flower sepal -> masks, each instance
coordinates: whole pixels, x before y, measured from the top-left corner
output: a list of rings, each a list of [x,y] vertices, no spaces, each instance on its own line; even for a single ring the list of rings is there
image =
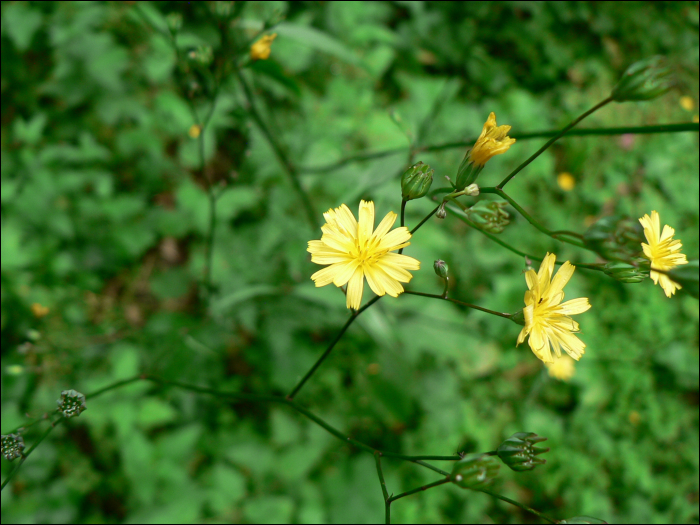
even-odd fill
[[[534,433],[530,432],[517,432],[498,446],[497,453],[500,459],[512,470],[519,472],[531,470],[538,466],[546,463],[546,460],[534,457],[549,451],[549,448],[534,447],[534,445],[546,440],[547,438],[538,436]]]
[[[494,458],[486,454],[470,454],[455,463],[450,477],[451,481],[462,488],[475,489],[487,485],[497,476],[500,466]]]

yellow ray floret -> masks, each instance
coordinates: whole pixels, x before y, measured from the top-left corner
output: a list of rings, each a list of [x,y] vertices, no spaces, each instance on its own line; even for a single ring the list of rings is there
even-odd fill
[[[557,358],[551,363],[545,363],[549,376],[562,381],[569,381],[575,372],[575,367],[574,362],[568,355],[562,355],[561,357]]]
[[[651,269],[650,276],[655,284],[660,284],[667,297],[671,297],[680,286],[665,274],[653,270],[659,270],[663,272],[667,272],[677,266],[688,263],[686,255],[679,252],[682,246],[681,241],[672,239],[676,231],[666,224],[661,232],[660,225],[660,216],[656,211],[652,211],[651,216],[645,214],[639,221],[643,227],[644,234],[649,244],[642,243],[644,254],[651,262]]]
[[[518,337],[517,344],[522,343],[529,334],[529,344],[535,355],[545,363],[554,362],[551,351],[552,348],[557,357],[561,357],[561,349],[565,350],[576,361],[584,354],[585,344],[573,333],[579,331],[579,324],[569,316],[586,312],[591,306],[587,298],[578,298],[562,303],[564,296],[563,289],[573,275],[575,267],[568,261],[563,264],[556,274],[552,278],[556,257],[548,252],[536,274],[534,270],[528,270],[525,275],[529,290],[525,294],[524,300],[526,305],[523,311],[525,324]]]
[[[495,155],[505,153],[516,140],[507,136],[512,126],[505,125],[501,126],[497,126],[495,113],[491,112],[486,122],[478,139],[469,154],[469,160],[477,166],[482,166]]]
[[[359,223],[355,218],[349,208],[344,204],[337,208],[328,210],[324,215],[326,222],[322,227],[323,235],[321,239],[309,241],[307,251],[312,254],[311,260],[315,263],[329,266],[318,271],[311,276],[318,288],[332,283],[339,287],[347,284],[346,303],[348,308],[359,309],[361,303],[365,277],[373,292],[379,296],[387,294],[396,297],[405,290],[400,283],[408,283],[413,275],[407,270],[418,270],[421,262],[411,257],[391,252],[408,246],[411,234],[406,227],[401,227],[389,232],[397,217],[395,213],[389,212],[374,230],[374,205],[372,201],[361,201],[359,208]]]

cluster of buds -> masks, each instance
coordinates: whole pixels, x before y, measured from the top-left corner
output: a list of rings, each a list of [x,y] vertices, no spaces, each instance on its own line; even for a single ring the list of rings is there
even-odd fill
[[[72,389],[70,390],[65,390],[61,392],[61,398],[57,400],[58,410],[60,412],[67,418],[79,416],[86,408],[86,401],[84,395]]]
[[[487,454],[472,454],[465,457],[455,463],[450,477],[451,481],[462,488],[477,489],[488,484],[497,476],[500,466],[495,459]]]
[[[407,201],[424,197],[428,192],[432,184],[434,171],[429,165],[425,164],[422,161],[409,167],[402,175],[401,180],[402,200]]]
[[[538,436],[534,433],[528,432],[518,432],[506,440],[498,447],[497,452],[498,456],[508,467],[517,472],[520,472],[534,469],[538,465],[545,464],[546,460],[534,457],[540,454],[547,452],[550,448],[543,448],[535,447],[534,445],[547,439],[547,438]]]
[[[1,435],[1,442],[2,454],[5,459],[12,462],[14,459],[22,457],[25,446],[24,440],[20,434]]]
[[[643,229],[638,221],[627,216],[613,215],[599,220],[588,228],[583,235],[583,239],[587,247],[599,254],[602,258],[612,261],[628,261],[639,254],[641,250],[641,244],[644,240]]]
[[[655,56],[632,64],[625,72],[622,78],[612,90],[611,98],[617,102],[650,100],[664,94],[673,87],[674,81],[670,69],[666,63],[664,57]]]
[[[607,263],[603,268],[605,274],[620,282],[627,284],[637,283],[641,282],[649,277],[650,269],[650,264],[648,260],[641,258],[636,258],[633,264],[618,262]]]
[[[485,231],[492,233],[501,233],[509,223],[510,215],[506,212],[504,208],[508,203],[505,201],[498,200],[496,201],[480,201],[467,210],[466,214],[468,219],[475,223],[478,227]]]

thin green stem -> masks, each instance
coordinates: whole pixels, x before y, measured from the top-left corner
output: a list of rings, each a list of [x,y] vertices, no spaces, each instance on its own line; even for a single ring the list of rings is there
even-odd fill
[[[427,484],[417,488],[391,497],[388,501],[390,503],[399,499],[416,493],[425,491],[431,488],[445,484],[451,482],[449,476],[445,478],[429,484]]]
[[[414,295],[431,298],[448,301],[457,304],[481,311],[504,318],[511,319],[511,314],[498,312],[485,308],[469,303],[464,302],[454,299],[446,297],[442,295],[431,294],[406,290],[405,289],[404,294]]]
[[[573,121],[548,141],[536,152],[529,158],[509,174],[497,187],[501,189],[516,175],[523,169],[533,161],[556,141],[582,120],[597,110],[603,107],[612,101],[612,97],[608,97],[584,113]]]
[[[558,241],[563,242],[587,249],[586,245],[582,242],[578,240],[574,241],[569,239],[557,237],[560,235],[567,235],[581,238],[581,235],[574,232],[570,232],[565,230],[554,231],[550,230],[537,221],[529,214],[513,199],[501,189],[497,187],[486,187],[484,188],[480,188],[480,193],[485,193],[496,194],[505,199],[531,224],[540,231]]]
[[[445,471],[434,466],[424,462],[424,461],[416,459],[410,459],[412,462],[420,465],[436,472],[444,476],[449,476],[449,473]],[[384,455],[387,456],[386,452]],[[400,459],[404,459],[406,458],[402,458]],[[461,456],[460,458],[457,459],[461,459]]]
[[[400,213],[400,226],[403,227],[405,226],[405,208],[408,201],[404,199],[402,199]],[[399,255],[403,253],[403,248],[402,248],[398,251]]]
[[[292,400],[298,392],[315,372],[325,359],[326,359],[345,332],[358,316],[365,310],[371,306],[381,298],[381,296],[376,296],[356,312],[353,313],[331,343],[309,371],[307,373],[297,384],[287,397],[287,399]]]
[[[414,228],[409,232],[413,234],[429,219],[435,214],[440,206],[439,204],[435,209],[434,209]]]
[[[557,521],[538,511],[516,501],[500,495],[490,491],[486,489],[473,489],[479,491],[506,502],[518,507],[539,517],[551,523],[557,523]]]
[[[299,197],[305,210],[309,224],[314,230],[317,226],[316,215],[308,195],[301,185],[299,178],[299,172],[291,161],[281,145],[274,136],[258,111],[254,103],[254,99],[253,94],[241,71],[237,69],[236,74],[245,94],[248,103],[249,113],[265,136],[279,160],[285,169],[293,186]]]
[[[96,391],[85,395],[86,399],[91,399],[99,396],[107,392],[135,382],[143,379],[142,376],[136,376],[131,378],[123,380],[117,382],[102,388]]]
[[[699,127],[697,123],[678,123],[676,124],[669,124],[646,126],[634,126],[620,127],[575,129],[568,132],[566,136],[603,136],[627,134],[644,134],[663,133],[686,132],[690,131],[697,132]],[[406,148],[402,147],[373,152],[364,152],[352,155],[330,164],[316,167],[300,167],[301,172],[311,174],[321,174],[338,169],[350,163],[376,159],[399,154],[404,152]],[[413,148],[415,153],[432,152],[469,147],[475,143],[477,136],[468,140],[444,143]],[[509,136],[518,140],[525,140],[539,138],[553,137],[559,134],[561,130],[547,130],[527,133],[509,133]]]
[[[54,428],[62,422],[65,418],[61,417],[61,418],[52,423],[31,447],[22,456],[21,460],[14,469],[10,472],[6,478],[2,483],[0,487],[0,491],[4,489],[9,482],[21,468],[23,464],[26,460],[42,441],[52,432]]]
[[[390,498],[389,497],[388,493],[382,470],[381,461],[380,456],[382,455],[377,451],[375,451],[374,454],[375,461],[378,475],[382,491],[385,501]]]

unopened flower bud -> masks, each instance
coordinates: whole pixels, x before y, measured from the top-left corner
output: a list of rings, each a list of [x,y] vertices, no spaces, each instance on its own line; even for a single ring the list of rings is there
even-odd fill
[[[406,201],[424,197],[428,192],[431,186],[433,179],[434,170],[422,162],[418,163],[408,168],[401,177],[402,198]]]
[[[65,390],[61,392],[61,398],[57,400],[58,410],[67,418],[79,416],[86,408],[86,401],[84,395],[72,389],[70,390]]]
[[[617,260],[627,261],[641,253],[641,243],[645,241],[643,229],[638,221],[626,216],[615,215],[600,219],[586,230],[583,235],[583,239],[587,247],[599,254],[603,258],[613,261]]]
[[[546,460],[534,456],[550,451],[549,448],[540,448],[532,445],[546,440],[547,438],[538,436],[534,433],[528,432],[519,432],[504,441],[498,448],[497,453],[503,463],[516,472],[520,472],[534,469],[538,465],[546,463]]]
[[[641,259],[641,264],[637,264],[637,265],[619,262],[614,262],[606,264],[603,268],[605,274],[620,282],[628,284],[641,282],[649,277],[649,262]]]
[[[618,102],[649,100],[657,97],[669,91],[675,84],[670,70],[663,56],[653,56],[653,57],[634,63],[627,69],[618,83],[613,89],[611,95],[612,99]]]
[[[437,276],[444,280],[448,277],[448,265],[442,260],[439,259],[434,262],[434,270]]]
[[[452,482],[463,488],[468,488],[472,489],[482,487],[489,483],[497,476],[500,466],[493,457],[485,454],[472,454],[465,457],[455,463],[451,475]]]
[[[579,516],[575,517],[558,521],[557,523],[564,524],[606,524],[609,522],[595,518],[587,516]]]
[[[445,202],[443,202],[439,207],[436,213],[436,217],[439,219],[445,219],[446,217]]]
[[[24,440],[20,434],[1,435],[1,444],[2,454],[5,459],[12,462],[14,459],[19,458],[23,455],[23,450],[25,446]]]
[[[488,201],[482,200],[467,210],[466,214],[469,219],[482,229],[491,233],[501,233],[509,223],[510,216],[504,208],[508,203],[505,201]]]

